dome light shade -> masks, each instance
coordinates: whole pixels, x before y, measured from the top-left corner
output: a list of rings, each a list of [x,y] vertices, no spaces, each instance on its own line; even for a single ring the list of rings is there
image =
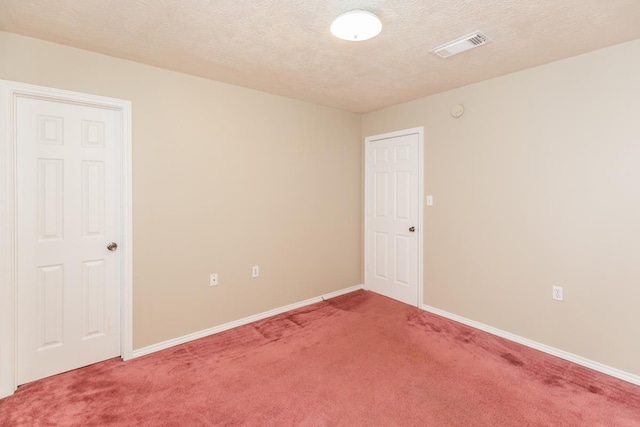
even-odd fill
[[[379,18],[371,12],[360,10],[353,10],[337,17],[331,25],[331,33],[340,39],[352,41],[362,41],[370,39],[376,36],[381,32],[382,24]]]

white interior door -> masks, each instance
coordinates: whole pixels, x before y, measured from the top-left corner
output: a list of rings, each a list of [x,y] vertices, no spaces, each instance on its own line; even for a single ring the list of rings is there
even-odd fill
[[[369,137],[365,141],[366,160],[365,255],[365,287],[373,291],[415,306],[419,304],[419,278],[421,270],[420,250],[421,216],[420,202],[421,198],[421,157],[422,129],[412,129],[407,131]]]
[[[122,118],[117,110],[44,99],[21,97],[16,100],[17,196],[17,385],[97,362],[120,355],[120,257],[106,246],[120,237],[121,188],[116,153],[122,137]]]

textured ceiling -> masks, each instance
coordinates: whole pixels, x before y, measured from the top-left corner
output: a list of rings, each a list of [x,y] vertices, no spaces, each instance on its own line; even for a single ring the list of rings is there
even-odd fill
[[[589,51],[640,38],[640,0],[285,0],[0,0],[0,30],[21,34],[302,100],[362,113]],[[348,42],[334,38],[328,30],[332,21],[339,14],[354,9],[363,9],[376,13],[384,23],[382,33],[376,38],[361,42]],[[475,30],[483,30],[493,41],[489,44],[448,59],[440,59],[428,50]]]

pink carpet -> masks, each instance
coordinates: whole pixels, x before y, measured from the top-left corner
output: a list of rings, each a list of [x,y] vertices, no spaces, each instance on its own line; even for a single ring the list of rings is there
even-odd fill
[[[0,401],[0,426],[78,425],[161,426],[510,426],[640,426],[640,388],[366,291],[353,293],[127,362],[115,359],[22,386],[15,395]]]

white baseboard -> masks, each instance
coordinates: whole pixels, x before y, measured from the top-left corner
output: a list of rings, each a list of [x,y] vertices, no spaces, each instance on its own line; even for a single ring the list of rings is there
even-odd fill
[[[363,289],[363,284],[354,286],[302,301],[274,309],[227,323],[200,331],[134,350],[132,356],[134,358],[146,355],[175,346],[241,326],[286,312],[352,292]]]
[[[640,376],[620,370],[586,358],[528,339],[499,329],[488,325],[453,314],[440,309],[423,304],[421,308],[426,311],[449,319],[500,337],[563,359],[588,368],[631,383],[636,385],[640,385]]]

